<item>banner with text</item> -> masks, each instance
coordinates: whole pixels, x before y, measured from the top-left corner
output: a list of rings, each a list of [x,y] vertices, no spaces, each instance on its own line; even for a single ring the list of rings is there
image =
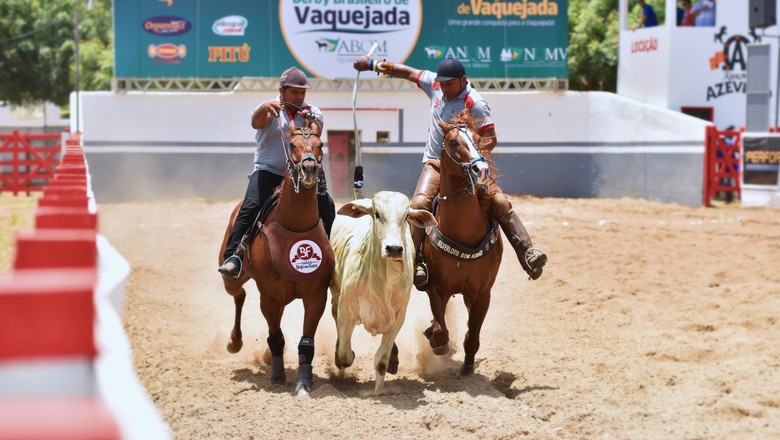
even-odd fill
[[[275,77],[288,67],[296,65],[321,78],[353,78],[353,60],[368,51],[374,42],[379,43],[374,57],[408,64],[421,69],[435,70],[440,60],[455,57],[463,62],[471,78],[568,78],[568,0],[485,1],[407,0],[114,0],[115,60],[115,77],[195,78]]]

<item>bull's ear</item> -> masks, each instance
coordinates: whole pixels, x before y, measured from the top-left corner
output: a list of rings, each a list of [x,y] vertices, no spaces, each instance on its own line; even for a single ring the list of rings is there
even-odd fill
[[[337,213],[341,215],[345,215],[353,218],[357,218],[366,215],[371,215],[373,211],[372,203],[372,199],[358,199],[353,201],[345,203],[338,211]]]
[[[410,213],[408,218],[411,223],[418,227],[423,228],[431,226],[435,226],[438,224],[433,215],[429,211],[420,209],[411,209]]]

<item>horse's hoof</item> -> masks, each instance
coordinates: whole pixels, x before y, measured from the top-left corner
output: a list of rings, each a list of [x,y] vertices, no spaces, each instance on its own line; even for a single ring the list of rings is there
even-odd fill
[[[280,376],[273,376],[271,377],[271,381],[272,385],[277,386],[284,386],[286,383],[286,379],[284,375]]]
[[[474,374],[474,366],[472,363],[471,365],[463,364],[460,371],[460,375],[463,376],[469,376]]]
[[[391,360],[388,364],[387,371],[387,373],[392,374],[397,374],[399,365],[399,364],[398,360],[394,361]]]
[[[299,382],[296,386],[294,393],[295,397],[307,397],[309,396],[311,392],[312,386],[311,384],[306,384]]]
[[[442,355],[446,355],[449,351],[449,344],[444,344],[444,345],[437,347],[433,347],[432,345],[432,352],[436,355],[440,356]]]
[[[231,340],[227,345],[227,351],[232,354],[234,354],[238,353],[241,349],[243,345],[243,341],[242,340],[234,341],[236,340]]]
[[[431,326],[427,328],[426,328],[423,333],[426,338],[426,339],[430,340],[433,334],[433,327]]]

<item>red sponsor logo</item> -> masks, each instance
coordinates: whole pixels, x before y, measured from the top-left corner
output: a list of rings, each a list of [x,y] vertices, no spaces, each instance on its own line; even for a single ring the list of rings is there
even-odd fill
[[[182,44],[177,45],[170,43],[164,43],[159,45],[151,44],[148,47],[148,56],[153,59],[155,63],[180,63],[182,58],[186,57],[187,51],[186,45]]]

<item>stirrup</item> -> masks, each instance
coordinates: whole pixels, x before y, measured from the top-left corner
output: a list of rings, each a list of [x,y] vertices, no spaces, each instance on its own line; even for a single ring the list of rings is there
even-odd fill
[[[236,255],[231,255],[233,256],[228,257],[218,269],[218,270],[222,275],[224,277],[229,277],[234,279],[238,279],[242,272],[242,259]]]
[[[416,288],[420,291],[426,291],[427,289],[429,278],[429,273],[427,264],[423,261],[415,265],[415,271],[413,279],[414,284]],[[418,268],[421,268],[424,273],[424,279],[419,279],[417,275]]]
[[[524,261],[524,268],[528,268],[531,273],[528,274],[530,280],[535,280],[539,278],[546,263],[548,258],[545,252],[538,248],[530,247],[525,250],[523,257]],[[535,257],[533,267],[531,264],[531,259]]]

